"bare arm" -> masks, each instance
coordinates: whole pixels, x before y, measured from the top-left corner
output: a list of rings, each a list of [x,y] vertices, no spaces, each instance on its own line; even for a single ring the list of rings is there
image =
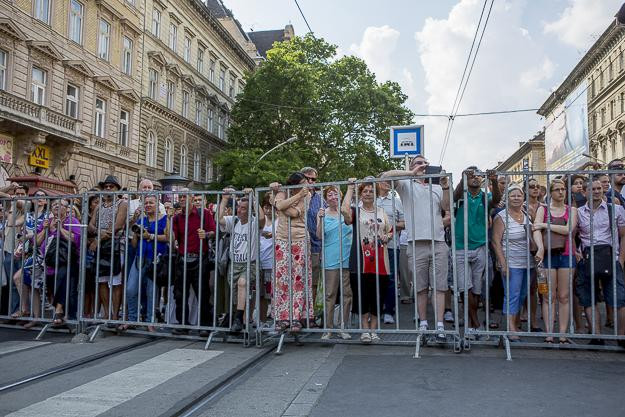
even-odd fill
[[[286,209],[297,204],[300,200],[308,195],[308,191],[306,188],[302,188],[301,191],[290,197],[286,199],[286,194],[283,190],[277,194],[274,199],[274,205],[277,209],[285,212]],[[279,196],[283,196],[282,198],[278,198]],[[294,215],[289,217],[295,217]]]
[[[126,220],[128,207],[128,203],[124,201],[124,202],[120,203],[118,209],[116,217],[116,219],[114,227],[114,232],[116,232],[125,228],[126,224]]]
[[[412,176],[414,175],[413,171],[407,170],[389,170],[391,171],[384,172],[382,175],[383,178],[390,177],[397,177]]]
[[[347,191],[343,199],[341,206],[341,214],[343,215],[345,224],[350,225],[353,223],[351,205],[355,184],[349,184],[347,190]],[[355,179],[351,177],[350,181],[355,181]]]
[[[506,270],[506,261],[505,256],[502,245],[502,240],[505,227],[503,222],[500,217],[496,217],[493,225],[492,246],[496,256],[498,263],[502,266],[502,270]]]

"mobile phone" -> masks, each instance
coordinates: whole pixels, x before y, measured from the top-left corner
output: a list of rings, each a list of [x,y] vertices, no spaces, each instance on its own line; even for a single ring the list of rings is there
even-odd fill
[[[442,166],[429,165],[426,167],[425,174],[427,175],[436,174],[440,174],[442,170]],[[431,178],[432,185],[433,184],[440,184],[440,178]]]

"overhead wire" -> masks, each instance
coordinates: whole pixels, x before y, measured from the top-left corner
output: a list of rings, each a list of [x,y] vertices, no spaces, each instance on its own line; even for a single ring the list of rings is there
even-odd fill
[[[309,32],[314,34],[299,4],[297,0],[294,0],[295,3],[302,17],[308,28]]]

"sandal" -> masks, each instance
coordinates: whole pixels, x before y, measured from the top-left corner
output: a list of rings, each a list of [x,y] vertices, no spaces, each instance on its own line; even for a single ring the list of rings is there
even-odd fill
[[[290,329],[291,333],[296,333],[300,332],[302,328],[302,324],[298,321],[292,321],[291,324]]]
[[[280,321],[276,323],[276,331],[280,332],[284,332],[288,329],[290,325],[289,321]]]
[[[64,317],[64,313],[61,313],[55,312],[53,319],[53,327],[58,327],[64,325],[65,322]]]
[[[128,330],[134,329],[135,327],[131,325],[127,324],[122,324],[117,327],[118,332],[119,331],[123,331],[121,332]]]
[[[26,317],[28,317],[30,316],[30,312],[22,311],[17,311],[11,315],[11,318],[14,319]]]
[[[553,344],[553,338],[551,337],[546,337],[544,340],[544,342],[549,344]]]
[[[569,345],[573,343],[567,338],[559,338],[559,343],[561,344],[565,344]]]

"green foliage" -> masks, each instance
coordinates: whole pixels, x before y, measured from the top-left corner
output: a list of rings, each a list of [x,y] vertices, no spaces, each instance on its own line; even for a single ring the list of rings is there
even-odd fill
[[[373,175],[396,166],[397,162],[388,158],[388,126],[410,124],[414,115],[405,105],[406,98],[397,82],[378,83],[363,60],[352,56],[336,57],[336,47],[309,34],[286,42],[276,43],[258,69],[246,77],[246,86],[233,109],[229,137],[234,149],[221,153],[216,162],[223,182],[238,186],[266,185],[273,180],[285,181],[289,173],[304,166],[318,167],[321,180],[336,180]],[[255,162],[261,154],[292,136],[297,136],[298,140],[274,151],[256,167]]]

